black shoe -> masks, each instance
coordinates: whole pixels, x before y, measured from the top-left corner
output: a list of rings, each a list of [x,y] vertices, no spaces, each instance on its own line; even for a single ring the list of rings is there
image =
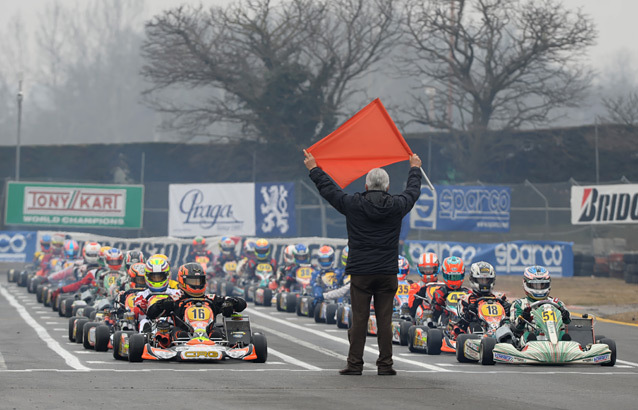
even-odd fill
[[[391,368],[385,368],[383,369],[379,368],[378,371],[378,375],[389,375],[393,376],[397,374],[396,370],[390,367]]]
[[[362,370],[361,370],[347,367],[339,371],[339,374],[342,375],[362,375]]]

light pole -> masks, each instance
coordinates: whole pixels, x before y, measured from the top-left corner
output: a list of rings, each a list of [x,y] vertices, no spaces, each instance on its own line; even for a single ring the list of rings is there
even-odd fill
[[[434,118],[434,100],[436,93],[436,89],[433,87],[427,86],[429,87],[425,87],[425,92],[428,97],[429,102],[428,113],[427,112],[428,117],[428,121],[430,124],[429,129],[430,127],[430,134],[428,137],[428,156],[427,161],[428,175],[431,175],[431,150],[432,152],[431,143],[432,137],[431,133],[433,132],[434,128],[432,124]]]
[[[22,104],[23,99],[22,86],[22,79],[19,82],[19,90],[17,96],[18,117],[17,126],[17,139],[16,152],[15,175],[16,181],[20,181],[20,159],[21,137],[21,126]]]
[[[596,116],[595,121],[595,162],[596,180],[596,184],[599,184],[599,158],[598,137],[598,116]]]

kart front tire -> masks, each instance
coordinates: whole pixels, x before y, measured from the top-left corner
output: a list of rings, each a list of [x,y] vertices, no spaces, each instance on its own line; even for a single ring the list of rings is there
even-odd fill
[[[418,350],[414,348],[414,340],[416,328],[417,327],[413,325],[408,328],[408,333],[407,331],[408,337],[408,350],[413,353],[418,353]]]
[[[143,360],[142,355],[144,351],[144,348],[146,344],[146,339],[145,335],[137,333],[139,334],[132,334],[129,338],[129,354],[128,356],[129,362],[142,362]]]
[[[89,322],[87,318],[81,318],[76,321],[75,322],[75,342],[79,344],[84,342],[83,341],[83,334],[84,325]]]
[[[329,324],[333,324],[337,323],[336,317],[336,313],[338,306],[337,304],[331,303],[327,305],[326,310],[326,323]]]
[[[408,338],[409,340],[408,332],[411,326],[412,326],[412,322],[406,320],[400,323],[399,334],[400,345],[403,346],[407,346],[408,344]]]
[[[601,365],[603,366],[610,367],[615,365],[616,361],[616,357],[617,353],[615,341],[611,339],[606,338],[602,338],[599,343],[607,344],[611,352],[610,362],[602,363]]]
[[[314,319],[315,323],[325,323],[325,319],[321,317],[321,312],[323,304],[324,303],[318,303],[315,305],[314,312]]]
[[[438,355],[441,353],[441,349],[443,340],[443,332],[439,329],[431,329],[427,328],[427,340],[426,344],[427,348],[427,355]]]
[[[78,320],[78,317],[74,316],[70,318],[69,317],[68,328],[68,337],[70,342],[75,342],[74,329],[76,320]]]
[[[468,363],[473,362],[465,356],[464,353],[465,342],[469,339],[469,335],[467,334],[462,334],[457,337],[456,344],[456,353],[455,353],[457,361],[461,363]]]
[[[493,350],[497,341],[493,338],[489,337],[483,337],[481,341],[479,348],[479,362],[483,365],[494,365],[495,363],[493,355]]]
[[[296,294],[292,294],[288,293],[290,294],[286,294],[285,303],[287,312],[292,312],[296,310],[298,302]]]
[[[95,334],[95,343],[94,347],[96,351],[103,352],[108,351],[108,346],[110,339],[110,329],[107,325],[101,324],[96,327]]]
[[[272,306],[272,290],[268,288],[265,288],[263,292],[263,306],[268,307]]]
[[[259,363],[266,363],[268,354],[267,345],[267,340],[265,335],[261,333],[253,333],[251,341],[254,347],[257,358],[252,362]]]
[[[93,348],[95,347],[90,344],[89,335],[90,329],[95,328],[101,323],[93,322],[88,322],[84,325],[83,329],[82,336],[83,345],[85,349],[95,349]]]

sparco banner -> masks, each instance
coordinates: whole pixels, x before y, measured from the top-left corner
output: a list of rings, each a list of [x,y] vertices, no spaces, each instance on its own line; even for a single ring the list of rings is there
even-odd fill
[[[638,223],[638,184],[622,184],[620,185],[576,186],[571,186],[571,216],[572,224],[609,224]]]
[[[6,225],[26,225],[70,227],[113,228],[122,228],[139,229],[142,225],[143,201],[143,185],[98,185],[43,183],[30,182],[26,183],[14,182],[9,182],[7,186],[7,195],[5,221]]]
[[[451,231],[475,231],[508,232],[510,228],[510,207],[511,197],[510,188],[501,186],[458,186],[436,185],[434,193],[425,186],[421,187],[421,195],[410,214],[410,228],[415,229],[421,229]]]
[[[452,242],[406,241],[410,258],[414,262],[423,252],[433,252],[437,254],[440,260],[452,256],[457,256],[464,261],[467,273],[472,262],[485,261],[493,265],[498,274],[508,274],[521,275],[525,268],[532,265],[540,265],[546,267],[552,275],[568,277],[573,275],[573,254],[572,247],[573,243],[569,242],[531,241],[520,241],[485,244],[476,244]]]
[[[37,232],[2,231],[0,231],[0,262],[29,262],[32,260],[34,252],[35,252]]]
[[[217,183],[213,184],[169,184],[169,235],[180,237],[226,235],[255,235],[255,195],[253,183]]]

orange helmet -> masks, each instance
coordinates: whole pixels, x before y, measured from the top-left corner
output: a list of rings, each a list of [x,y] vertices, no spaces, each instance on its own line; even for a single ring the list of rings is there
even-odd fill
[[[181,266],[178,271],[178,287],[191,297],[201,297],[205,294],[206,286],[206,275],[200,264],[195,262],[187,263]]]
[[[417,263],[418,272],[422,279],[424,283],[436,282],[438,274],[440,263],[438,258],[435,253],[423,253],[419,256],[418,265]]]
[[[193,239],[192,245],[193,249],[197,251],[201,251],[205,250],[206,246],[206,240],[204,237],[198,236]]]
[[[115,248],[110,248],[105,254],[105,262],[107,267],[113,270],[120,270],[123,264],[124,257],[122,253],[119,249]]]
[[[130,266],[128,270],[129,279],[130,287],[138,289],[142,289],[146,288],[145,272],[145,268],[146,264],[139,262],[140,263],[135,263]]]
[[[441,267],[441,271],[443,278],[444,282],[449,289],[457,289],[461,288],[464,279],[465,269],[463,261],[459,258],[455,256],[450,256],[444,260]]]

